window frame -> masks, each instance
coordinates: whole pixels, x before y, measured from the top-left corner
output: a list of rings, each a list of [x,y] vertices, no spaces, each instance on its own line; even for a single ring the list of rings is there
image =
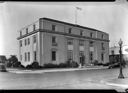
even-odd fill
[[[83,36],[83,30],[80,30],[80,36]]]
[[[56,61],[56,52],[57,51],[53,50],[51,52],[51,59],[52,61]]]
[[[68,50],[67,53],[67,59],[69,60],[73,60],[73,50]]]
[[[68,31],[69,34],[73,33],[72,32],[72,28],[69,28]]]
[[[56,31],[56,25],[52,24],[52,31]]]
[[[70,38],[70,40],[68,37],[67,41],[67,45],[73,45],[73,39]]]

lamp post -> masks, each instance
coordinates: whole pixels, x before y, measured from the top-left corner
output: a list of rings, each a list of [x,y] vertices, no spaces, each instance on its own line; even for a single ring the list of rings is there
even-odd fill
[[[118,78],[123,79],[124,77],[122,71],[122,46],[123,42],[120,38],[120,41],[118,42],[120,49],[119,51],[120,55],[120,72]]]

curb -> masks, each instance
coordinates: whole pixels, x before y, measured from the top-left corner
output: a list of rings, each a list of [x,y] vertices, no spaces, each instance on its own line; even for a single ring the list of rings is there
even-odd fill
[[[19,70],[15,71],[9,71],[8,69],[8,72],[20,74],[26,74],[24,73],[28,74],[30,73],[31,75],[32,73],[35,74],[37,73],[37,74],[41,73],[52,72],[61,72],[72,71],[83,70],[87,70],[100,69],[107,69],[107,67],[97,68],[99,67],[95,68],[84,68],[70,69],[64,69],[50,70],[35,70],[37,71],[29,70],[24,70],[20,71],[22,70],[17,71]]]

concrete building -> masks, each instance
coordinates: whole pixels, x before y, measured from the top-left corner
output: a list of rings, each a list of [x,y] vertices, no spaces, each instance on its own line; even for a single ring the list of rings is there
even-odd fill
[[[104,63],[109,62],[109,35],[106,33],[98,30],[69,23],[56,20],[48,18],[40,18],[39,20],[34,23],[30,24],[32,25],[27,26],[20,30],[20,36],[17,38],[19,42],[19,52],[20,60],[22,63],[25,66],[32,63],[33,61],[37,61],[41,65],[48,63],[58,64],[64,62],[65,62],[69,59],[71,59],[79,63],[81,60],[81,56],[84,55],[85,59],[85,65],[93,62],[96,60],[98,60],[98,62],[102,62]]]

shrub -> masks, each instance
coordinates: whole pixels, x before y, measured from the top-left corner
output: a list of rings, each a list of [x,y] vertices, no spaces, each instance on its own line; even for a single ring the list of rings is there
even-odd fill
[[[68,66],[67,63],[61,63],[57,66],[60,68],[66,68]]]
[[[12,67],[12,63],[10,62],[8,62],[7,65],[7,67]]]
[[[20,67],[21,63],[22,62],[15,62],[14,64],[13,62],[13,67]]]
[[[76,62],[74,60],[72,64],[74,68],[78,67],[80,65]]]
[[[39,68],[39,63],[38,62],[34,62],[31,64],[32,68],[36,68],[34,69]]]
[[[46,68],[55,68],[60,67],[56,64],[48,63],[46,65],[45,63],[43,67]]]
[[[32,65],[27,65],[26,68],[28,69],[32,69]]]
[[[94,60],[93,64],[96,65],[98,65],[98,60]]]

